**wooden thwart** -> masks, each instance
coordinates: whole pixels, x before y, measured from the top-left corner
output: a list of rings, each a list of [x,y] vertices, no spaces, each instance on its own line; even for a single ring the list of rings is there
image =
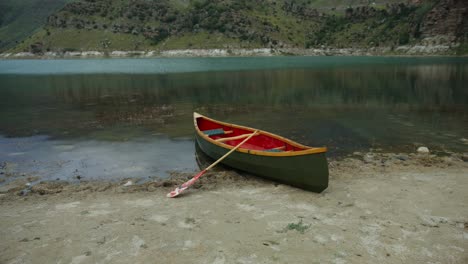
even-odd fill
[[[201,131],[208,136],[212,136],[221,135],[229,134],[233,133],[233,130],[230,130],[226,131],[221,128],[219,129],[213,129]]]
[[[250,133],[252,134],[245,134],[237,136],[216,139],[217,142],[223,142],[233,140],[242,139],[250,136],[254,134],[255,133]]]

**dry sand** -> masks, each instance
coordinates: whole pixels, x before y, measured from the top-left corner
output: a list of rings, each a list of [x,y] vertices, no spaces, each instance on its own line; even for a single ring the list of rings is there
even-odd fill
[[[0,263],[262,263],[468,263],[468,162],[464,162],[461,156],[439,157],[424,155],[359,154],[354,158],[330,162],[330,187],[321,194],[313,193],[239,174],[232,171],[219,170],[212,172],[196,186],[180,198],[172,199],[164,197],[173,185],[184,180],[189,175],[179,175],[170,181],[148,183],[143,185],[124,187],[120,184],[100,183],[84,183],[77,185],[44,183],[33,187],[31,192],[24,196],[18,195],[21,189],[12,185],[3,188],[0,200]]]

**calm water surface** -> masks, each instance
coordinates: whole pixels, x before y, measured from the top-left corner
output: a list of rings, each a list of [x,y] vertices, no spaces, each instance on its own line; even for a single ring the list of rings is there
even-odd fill
[[[312,146],[328,146],[329,156],[340,157],[357,151],[412,152],[422,144],[437,153],[462,152],[468,150],[468,58],[388,58],[356,57],[275,57],[267,58],[129,59],[73,60],[0,60],[0,168],[5,173],[21,173],[37,175],[44,179],[109,179],[165,177],[172,171],[192,171],[197,169],[193,136],[192,112],[197,111],[215,118],[267,130]]]

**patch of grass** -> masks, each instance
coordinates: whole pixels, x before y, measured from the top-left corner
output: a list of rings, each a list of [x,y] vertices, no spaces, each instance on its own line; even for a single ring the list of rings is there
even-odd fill
[[[186,219],[185,217],[185,223],[188,224],[195,224],[196,222],[194,218],[187,217]]]
[[[286,232],[291,230],[295,230],[300,233],[303,234],[304,234],[306,230],[310,228],[311,225],[304,225],[302,219],[299,219],[301,220],[297,223],[289,223],[281,232],[281,233]]]
[[[47,35],[46,30],[41,30],[13,49],[12,52],[28,51],[31,44],[38,42],[43,43],[44,51],[72,51],[106,51],[121,50],[125,51],[132,50],[143,50],[151,47],[150,41],[139,35],[126,34],[120,33],[114,33],[109,31],[91,30],[81,29],[83,30],[69,29],[53,29],[49,31],[51,35]]]
[[[335,8],[341,10],[346,8],[350,6],[365,5],[369,3],[369,1],[367,0],[356,0],[352,1],[346,0],[301,0],[296,2],[303,2],[310,7],[320,9],[325,9],[320,11],[330,10],[331,8]],[[376,4],[372,4],[372,6],[385,6],[385,4],[390,3],[398,3],[403,2],[400,0],[377,0],[371,2]]]
[[[455,55],[459,55],[460,56],[462,55],[467,56],[468,54],[468,42],[463,42],[465,43],[460,44],[460,46],[458,46],[455,50]]]
[[[281,40],[281,41],[294,46],[303,47],[305,46],[306,36],[309,31],[317,29],[317,23],[313,21],[307,20],[302,20],[297,18],[292,15],[287,13],[280,8],[276,7],[266,12],[262,10],[253,10],[246,13],[250,16],[257,18],[258,22],[265,22],[269,23],[278,29],[278,32],[271,32],[269,35],[275,39]],[[261,28],[261,25],[255,25],[255,27]],[[271,15],[274,11],[275,15]]]
[[[243,46],[239,39],[230,38],[220,33],[211,33],[204,31],[196,33],[188,33],[178,36],[172,36],[167,39],[154,47],[167,50],[168,49],[184,49],[217,48],[238,47]],[[247,43],[244,44],[247,45]]]

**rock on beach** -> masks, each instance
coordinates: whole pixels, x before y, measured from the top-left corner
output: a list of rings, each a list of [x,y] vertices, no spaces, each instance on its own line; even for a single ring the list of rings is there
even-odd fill
[[[417,152],[422,154],[426,154],[430,153],[429,149],[426,147],[422,146],[418,148],[417,151]]]

